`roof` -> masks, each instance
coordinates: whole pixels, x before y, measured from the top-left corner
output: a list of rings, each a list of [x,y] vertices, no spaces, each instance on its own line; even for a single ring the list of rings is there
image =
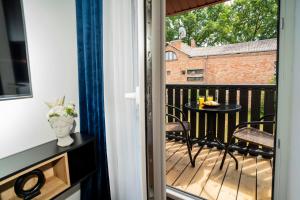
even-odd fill
[[[169,16],[192,10],[195,9],[207,6],[218,3],[228,1],[226,0],[166,0],[166,15]]]
[[[192,47],[184,43],[181,43],[181,48],[177,48],[171,44],[173,43],[171,41],[169,45],[181,51],[191,57],[211,56],[214,55],[222,55],[233,54],[258,52],[275,51],[277,50],[277,40],[275,37],[274,39],[270,39],[254,41],[249,42],[232,44],[219,46],[209,47]]]

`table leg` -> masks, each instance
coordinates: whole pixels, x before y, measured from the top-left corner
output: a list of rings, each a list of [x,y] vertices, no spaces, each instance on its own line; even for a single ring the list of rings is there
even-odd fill
[[[214,145],[210,142],[214,142],[214,140],[216,137],[216,113],[208,112],[207,115],[207,133],[208,147],[213,147]]]

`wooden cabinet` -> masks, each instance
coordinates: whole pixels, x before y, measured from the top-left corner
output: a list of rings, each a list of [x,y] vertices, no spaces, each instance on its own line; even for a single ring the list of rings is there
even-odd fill
[[[93,137],[83,136],[78,133],[72,135],[75,141],[71,146],[62,148],[57,146],[55,141],[50,142],[0,160],[0,200],[10,200],[21,199],[15,194],[14,185],[17,178],[38,168],[45,176],[45,183],[41,190],[39,195],[34,198],[35,200],[49,199],[53,198],[62,193],[69,188],[75,185],[94,173],[96,169],[95,140]],[[35,176],[27,180],[24,185],[24,190],[32,188],[37,181]]]

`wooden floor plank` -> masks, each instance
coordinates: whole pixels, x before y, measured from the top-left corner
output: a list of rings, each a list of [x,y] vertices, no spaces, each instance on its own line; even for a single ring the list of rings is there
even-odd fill
[[[269,159],[265,159],[261,157],[258,157],[257,160],[257,200],[271,200],[272,192],[272,171],[271,164]]]
[[[173,184],[181,174],[188,165],[191,165],[188,152],[186,153],[181,160],[177,163],[176,164],[167,174],[166,180],[166,184],[172,186]],[[198,151],[199,147],[195,148],[193,148],[192,153],[193,155]]]
[[[202,150],[198,156],[195,163],[195,167],[193,167],[190,165],[185,168],[183,172],[180,176],[175,182],[172,186],[178,189],[183,190],[185,191],[188,185],[201,166],[203,162],[206,158],[211,149],[205,148],[206,149],[202,149]]]
[[[177,143],[173,145],[166,151],[165,158],[166,160],[170,159],[171,156],[179,149],[185,144],[182,143]]]
[[[205,160],[202,165],[193,178],[191,182],[186,189],[186,191],[192,194],[199,196],[215,164],[220,154],[220,151],[215,149],[212,149]]]
[[[177,143],[173,141],[166,141],[165,148],[165,150],[167,150],[171,147],[173,147],[171,146]]]
[[[187,152],[187,147],[184,145],[183,145],[167,160],[166,165],[166,173],[167,175],[169,171],[176,165],[178,161],[182,159]]]
[[[248,156],[244,157],[242,172],[240,181],[239,188],[237,196],[237,200],[255,200],[256,198],[256,157]]]
[[[167,184],[178,189],[185,191],[209,200],[271,200],[272,186],[272,160],[260,157],[244,156],[235,152],[236,159],[237,157],[239,164],[238,170],[235,169],[235,161],[227,155],[223,170],[219,170],[220,163],[224,152],[214,149],[204,148],[199,155],[196,161],[196,165],[194,168],[191,166],[187,151],[186,145],[180,142],[170,141],[166,141],[166,180]],[[199,149],[197,147],[193,149],[193,155]]]
[[[216,200],[217,198],[222,185],[225,174],[230,160],[230,156],[228,154],[226,157],[222,170],[220,170],[220,166],[224,153],[221,153],[205,185],[200,195],[200,197],[210,200]]]
[[[238,188],[241,172],[242,167],[243,163],[243,156],[239,154],[235,155],[235,156],[238,161],[239,165],[239,167],[236,171],[235,165],[235,161],[232,159],[231,159],[227,169],[225,177],[220,191],[218,195],[218,200],[236,200],[237,192],[238,192]]]

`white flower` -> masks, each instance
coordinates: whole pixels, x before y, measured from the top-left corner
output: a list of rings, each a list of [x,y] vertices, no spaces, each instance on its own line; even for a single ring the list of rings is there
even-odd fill
[[[72,102],[68,103],[65,107],[64,103],[65,97],[64,97],[57,99],[56,102],[52,103],[46,103],[50,109],[48,113],[47,114],[47,118],[50,123],[50,119],[52,119],[51,121],[55,120],[52,118],[57,117],[63,117],[72,118],[72,119],[77,116],[77,113],[75,108],[75,104]]]

